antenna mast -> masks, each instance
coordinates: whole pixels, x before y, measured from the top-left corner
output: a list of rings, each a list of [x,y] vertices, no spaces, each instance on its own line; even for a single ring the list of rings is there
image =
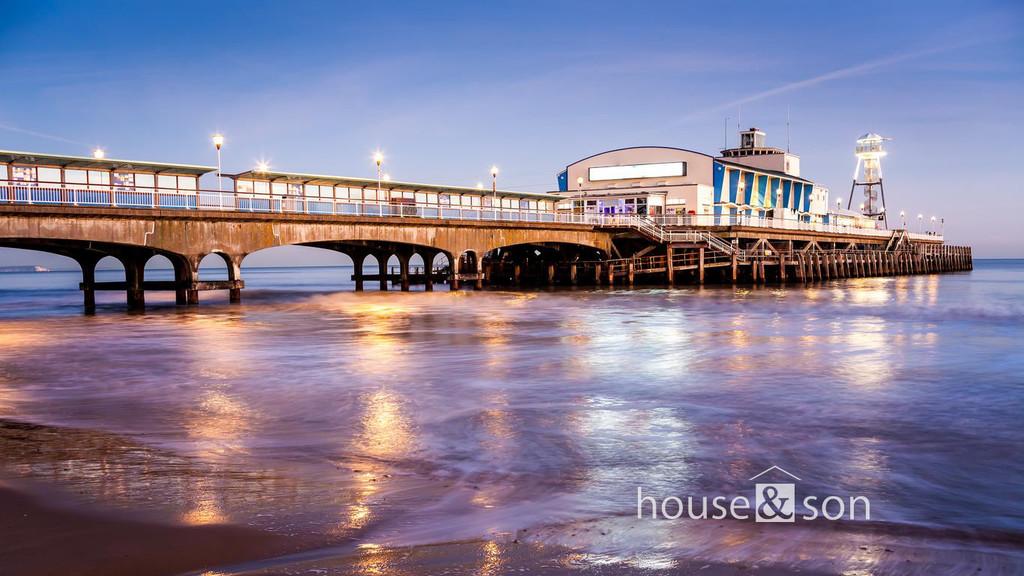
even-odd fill
[[[787,143],[786,152],[789,153],[790,151],[791,138],[790,129],[790,107],[791,106],[787,105],[787,114],[786,127]]]

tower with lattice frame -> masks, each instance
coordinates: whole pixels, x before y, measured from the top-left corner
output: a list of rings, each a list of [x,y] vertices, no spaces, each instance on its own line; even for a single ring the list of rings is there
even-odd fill
[[[860,137],[856,142],[857,165],[855,170],[848,203],[848,209],[853,209],[855,192],[859,187],[863,192],[863,201],[859,206],[861,214],[883,221],[887,228],[887,220],[885,210],[885,200],[881,164],[881,160],[887,153],[883,148],[883,142],[890,140],[875,133],[869,133]]]

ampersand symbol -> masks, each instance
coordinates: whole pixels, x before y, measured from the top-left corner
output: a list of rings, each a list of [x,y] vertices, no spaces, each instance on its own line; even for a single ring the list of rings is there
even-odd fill
[[[773,486],[766,486],[762,491],[763,500],[758,509],[758,513],[762,518],[771,519],[779,517],[787,520],[793,517],[793,513],[785,514],[781,508],[785,506],[786,502],[789,498],[785,497],[779,498],[779,503],[774,502],[778,495],[778,490]],[[770,514],[764,509],[767,507],[774,513]]]

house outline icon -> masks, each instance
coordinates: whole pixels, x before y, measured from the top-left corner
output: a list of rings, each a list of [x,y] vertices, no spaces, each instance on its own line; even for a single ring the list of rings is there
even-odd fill
[[[773,465],[768,468],[752,477],[747,480],[749,481],[753,481],[770,472],[775,471],[781,472],[794,479],[798,481],[802,481],[802,479],[780,467],[776,465]]]

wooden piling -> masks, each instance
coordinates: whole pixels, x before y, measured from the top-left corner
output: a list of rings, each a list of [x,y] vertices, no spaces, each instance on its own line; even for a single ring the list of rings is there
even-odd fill
[[[703,285],[705,281],[705,249],[702,245],[698,250],[698,280],[699,284]]]

